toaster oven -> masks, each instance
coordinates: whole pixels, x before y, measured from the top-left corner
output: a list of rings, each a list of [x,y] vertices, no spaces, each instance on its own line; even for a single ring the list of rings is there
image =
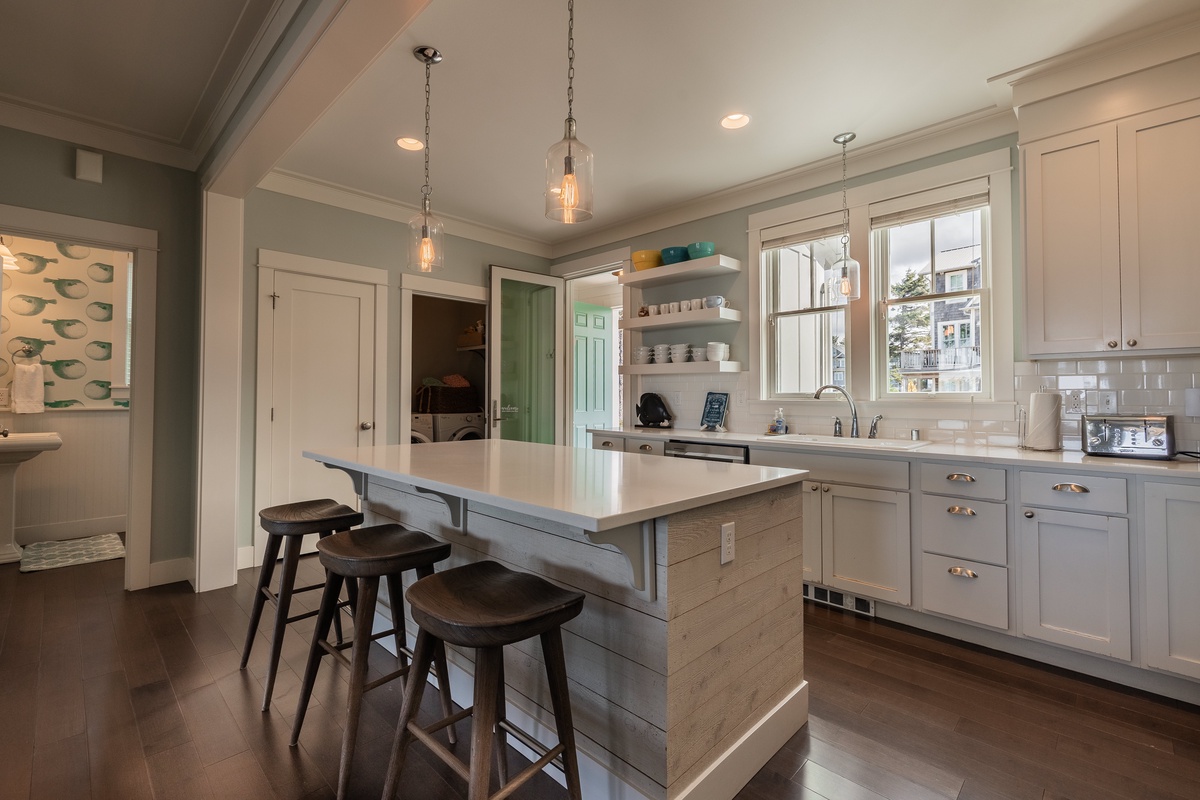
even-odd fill
[[[1100,456],[1115,456],[1154,459],[1171,459],[1176,455],[1173,420],[1173,416],[1084,415],[1081,420],[1082,449],[1085,454]]]

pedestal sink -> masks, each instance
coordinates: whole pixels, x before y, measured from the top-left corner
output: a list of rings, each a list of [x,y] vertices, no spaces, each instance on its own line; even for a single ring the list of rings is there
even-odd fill
[[[6,436],[0,436],[0,563],[20,560],[20,551],[14,544],[15,512],[15,478],[17,467],[47,450],[58,450],[63,442],[57,432],[39,433],[10,433]]]

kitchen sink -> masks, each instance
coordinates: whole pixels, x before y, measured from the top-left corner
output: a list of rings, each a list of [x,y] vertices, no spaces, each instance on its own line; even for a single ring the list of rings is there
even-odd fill
[[[861,449],[881,449],[911,451],[927,446],[930,442],[921,440],[891,439],[879,438],[875,439],[861,438],[837,437],[830,435],[804,434],[784,434],[774,436],[760,437],[759,441],[781,442],[810,445],[815,445]]]

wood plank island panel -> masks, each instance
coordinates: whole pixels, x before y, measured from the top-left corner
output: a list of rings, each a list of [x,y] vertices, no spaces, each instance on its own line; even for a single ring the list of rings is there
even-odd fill
[[[587,593],[583,612],[564,627],[564,646],[580,753],[610,774],[610,782],[586,797],[642,797],[657,800],[731,797],[807,719],[807,685],[803,682],[801,583],[801,497],[798,483],[670,514],[653,521],[656,589],[652,598],[630,585],[630,562],[612,546],[594,544],[583,530],[509,510],[470,502],[456,526],[446,502],[401,482],[370,476],[365,483],[364,506],[369,524],[394,520],[454,544],[453,555],[440,569],[489,558]],[[535,732],[554,738],[540,644],[531,640],[506,649],[507,700],[535,723]],[[451,649],[450,660],[464,675],[452,683],[456,702],[464,705],[471,690],[472,654]],[[730,521],[736,524],[736,559],[720,565],[720,524]]]

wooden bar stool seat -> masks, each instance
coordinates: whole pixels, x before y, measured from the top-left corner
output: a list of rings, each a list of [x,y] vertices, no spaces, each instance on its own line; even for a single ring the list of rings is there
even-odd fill
[[[493,561],[480,561],[423,578],[410,587],[406,596],[419,629],[383,796],[387,800],[395,797],[408,746],[415,736],[468,782],[468,800],[506,797],[552,761],[561,761],[571,800],[581,800],[579,776],[560,626],[581,613],[584,595],[557,586],[537,576],[513,571]],[[540,637],[559,742],[549,750],[506,719],[502,647],[536,636]],[[475,649],[474,705],[423,729],[416,724],[424,683],[436,646],[443,642]],[[469,768],[430,734],[467,716],[473,716]],[[541,755],[539,759],[509,782],[504,753],[509,732]],[[501,790],[492,796],[490,765],[494,752]]]
[[[338,531],[345,531],[364,522],[362,513],[330,499],[318,499],[285,504],[267,508],[259,512],[261,526],[268,535],[240,665],[241,670],[247,666],[265,603],[269,601],[277,607],[261,711],[269,709],[285,632],[288,624],[317,615],[317,610],[289,616],[291,601],[294,594],[324,587],[326,582],[295,588],[295,583],[303,537],[316,532],[322,539]],[[283,549],[282,567],[277,591],[271,591],[270,584],[282,545]],[[339,618],[336,622],[338,642],[343,640]],[[349,590],[349,605],[353,606],[356,599],[355,592]]]
[[[420,578],[434,575],[434,564],[450,557],[451,545],[397,524],[384,524],[337,533],[317,543],[319,558],[328,574],[301,686],[291,740],[292,747],[297,744],[322,657],[331,655],[350,669],[347,724],[344,731],[339,770],[338,798],[347,796],[363,696],[365,692],[409,674],[412,652],[407,646],[401,575],[405,570],[414,570]],[[342,583],[357,587],[353,637],[350,642],[333,644],[327,640],[332,620],[337,617]],[[371,682],[366,681],[370,643],[393,635],[400,668]],[[372,634],[380,578],[386,578],[390,600],[392,629]],[[452,708],[444,646],[439,646],[434,653],[443,713],[449,717]],[[352,647],[352,658],[348,659],[342,651]],[[451,742],[456,741],[452,728],[449,732]]]

